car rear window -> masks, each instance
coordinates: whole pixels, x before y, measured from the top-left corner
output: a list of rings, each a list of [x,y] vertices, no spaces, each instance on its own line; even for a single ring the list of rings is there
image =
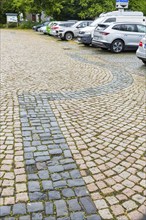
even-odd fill
[[[109,28],[109,25],[99,24],[98,24],[96,28],[96,30],[99,30],[97,31],[102,30],[102,31],[105,30],[108,26]]]
[[[52,26],[55,26],[59,23],[53,23]]]
[[[112,29],[116,30],[120,30],[121,29],[121,25],[118,24],[118,25],[113,26]]]
[[[72,26],[74,23],[72,22],[69,22],[65,23],[59,24],[59,26],[63,26],[68,27]]]
[[[66,26],[66,23],[61,23],[63,24],[59,24],[59,26]]]
[[[119,25],[114,25],[112,28],[112,29],[121,31],[132,32],[136,32],[137,30],[136,25],[134,24],[117,24]]]
[[[137,28],[138,32],[142,33],[146,33],[146,26],[144,25],[137,25]]]

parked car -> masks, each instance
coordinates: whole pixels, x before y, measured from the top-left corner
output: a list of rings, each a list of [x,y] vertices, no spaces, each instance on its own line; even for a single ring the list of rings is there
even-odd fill
[[[48,35],[50,35],[51,27],[52,26],[54,26],[52,25],[56,22],[54,21],[50,22],[46,27],[46,31]]]
[[[69,27],[76,23],[75,21],[59,21],[61,22],[57,22],[52,25],[50,31],[50,35],[55,36],[59,35],[58,34],[58,32],[61,28],[62,30],[62,27]]]
[[[146,25],[144,25],[140,23],[125,22],[121,22],[119,23],[105,24],[103,23],[98,25],[95,30],[93,36],[92,44],[95,46],[105,49],[108,49],[112,51],[112,52],[119,53],[125,50],[136,50],[138,47],[140,41],[144,36],[146,32]]]
[[[43,34],[47,34],[47,26],[43,26],[39,28],[38,31],[38,32],[42,32]]]
[[[33,30],[38,31],[38,29],[44,26],[46,26],[51,22],[47,21],[45,22],[32,27]]]
[[[86,45],[90,45],[92,42],[93,34],[96,27],[99,23],[106,23],[121,22],[125,21],[136,22],[144,22],[145,18],[142,12],[130,11],[113,11],[111,12],[103,13],[95,20],[91,23],[89,27],[85,27],[83,30],[81,29],[78,36],[78,42],[83,44]]]
[[[78,42],[83,43],[85,45],[90,45],[92,42],[93,34],[96,27],[99,23],[108,23],[113,22],[117,19],[114,17],[101,17],[99,18],[98,18],[94,21],[88,26],[82,29],[80,29],[78,36]]]
[[[80,29],[81,28],[83,28],[90,25],[93,21],[89,20],[84,20],[86,21],[79,21],[70,27],[66,27],[59,30],[58,32],[58,36],[63,40],[71,40],[76,37],[78,36]]]
[[[146,66],[146,34],[142,39],[139,44],[139,46],[136,52],[137,57],[142,60],[142,61]]]

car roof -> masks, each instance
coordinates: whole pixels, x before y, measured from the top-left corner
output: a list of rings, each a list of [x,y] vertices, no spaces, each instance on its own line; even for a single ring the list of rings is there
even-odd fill
[[[60,21],[62,22],[58,22],[62,24],[63,23],[75,23],[75,21]]]
[[[95,20],[80,20],[77,22],[93,22]]]
[[[122,22],[114,22],[110,23],[112,22],[108,23],[109,22],[106,23],[102,22],[96,25],[105,25],[112,26],[118,24],[116,25],[121,24],[133,24],[137,25],[137,24],[141,25],[146,26],[144,23],[140,22],[135,22],[126,21]]]
[[[113,23],[125,24],[129,24],[127,23],[132,24],[144,24],[142,22],[138,22],[130,21],[124,21],[122,22],[115,22]]]
[[[55,21],[57,22],[53,22],[53,25],[57,26],[55,25],[66,24],[71,24],[69,23],[75,24],[75,22],[69,21]]]

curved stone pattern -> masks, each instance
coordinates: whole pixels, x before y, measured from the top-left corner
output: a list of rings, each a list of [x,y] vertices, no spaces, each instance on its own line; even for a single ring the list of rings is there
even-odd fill
[[[48,97],[50,101],[55,100],[80,99],[98,96],[112,93],[117,92],[123,89],[127,88],[132,85],[133,81],[133,79],[131,75],[121,70],[119,70],[116,68],[108,68],[111,69],[111,70],[113,77],[111,81],[102,85],[97,86],[93,88],[80,89],[80,91],[67,92],[61,93],[48,93]],[[77,61],[84,62],[82,63],[96,65],[98,64],[96,62],[88,61],[88,60],[81,57],[76,54],[69,54],[70,57]]]
[[[66,99],[64,100],[71,99],[80,99],[93,97],[103,95],[112,93],[117,92],[120,90],[124,89],[130,86],[133,82],[133,78],[128,74],[120,72],[112,72],[113,76],[113,80],[110,82],[104,85],[98,86],[94,88],[89,88],[74,92],[58,93],[53,93],[49,94],[48,92],[48,96],[49,100],[61,100]]]
[[[145,170],[145,122],[144,118],[145,112],[145,67],[140,60],[136,58],[135,53],[112,54],[95,48],[81,46],[74,42],[63,42],[47,36],[43,36],[39,33],[29,31],[3,30],[1,32],[1,112],[1,145],[0,160],[1,164],[0,171],[0,215],[2,220],[97,220],[142,220],[145,216]]]

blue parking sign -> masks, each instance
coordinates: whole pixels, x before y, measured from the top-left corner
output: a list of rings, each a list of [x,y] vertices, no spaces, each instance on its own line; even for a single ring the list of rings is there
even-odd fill
[[[128,6],[129,0],[116,0],[116,8],[128,8]]]
[[[123,3],[128,3],[130,1],[128,0],[116,0],[116,2]]]

